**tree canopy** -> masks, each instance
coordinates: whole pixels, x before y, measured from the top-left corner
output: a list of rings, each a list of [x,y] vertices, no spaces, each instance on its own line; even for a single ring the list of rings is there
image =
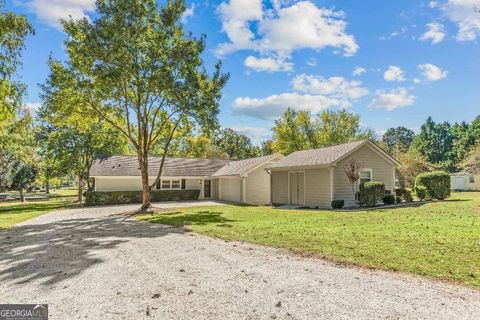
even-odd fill
[[[325,111],[319,114],[314,115],[309,112],[303,111],[298,112],[289,107],[282,117],[276,120],[273,129],[273,141],[272,146],[275,151],[286,155],[299,150],[321,148],[362,139],[373,138],[375,134],[370,130],[361,128],[360,123],[360,117],[356,114],[344,110],[336,111]]]
[[[201,55],[205,48],[205,37],[196,38],[184,32],[180,19],[186,8],[184,2],[180,0],[167,1],[161,9],[155,0],[114,0],[97,2],[97,17],[92,21],[87,19],[63,21],[64,30],[67,35],[66,45],[68,57],[65,67],[72,79],[71,88],[83,96],[84,105],[79,106],[80,112],[93,112],[100,116],[128,139],[139,160],[143,189],[143,211],[150,207],[150,192],[160,179],[164,161],[177,130],[189,126],[200,131],[209,131],[217,128],[218,102],[221,96],[221,91],[229,76],[220,72],[220,63],[216,64],[213,73],[209,74],[204,67]],[[163,157],[156,181],[151,185],[148,178],[148,158],[154,145],[163,152]]]

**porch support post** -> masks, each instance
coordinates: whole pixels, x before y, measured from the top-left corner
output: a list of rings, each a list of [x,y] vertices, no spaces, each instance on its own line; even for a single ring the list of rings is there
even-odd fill
[[[242,190],[242,203],[245,204],[246,202],[246,177],[242,177],[242,186],[241,184]]]
[[[334,172],[335,168],[333,167],[329,167],[330,179],[330,200],[333,201],[334,199]]]

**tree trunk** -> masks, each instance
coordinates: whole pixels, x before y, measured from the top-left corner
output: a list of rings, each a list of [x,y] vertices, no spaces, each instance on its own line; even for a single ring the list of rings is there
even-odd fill
[[[46,194],[50,194],[50,186],[49,179],[47,179],[46,182],[45,186],[46,192]]]
[[[142,198],[142,205],[140,209],[141,213],[142,212],[148,211],[151,207],[151,188],[149,183],[148,168],[148,157],[141,157],[140,163],[140,167],[142,183],[142,191],[143,189]]]
[[[24,189],[22,188],[21,187],[19,191],[20,195],[20,200],[22,203],[26,202]]]
[[[79,178],[78,181],[78,200],[77,198],[78,203],[82,204],[83,202],[83,192],[84,182],[82,178]]]

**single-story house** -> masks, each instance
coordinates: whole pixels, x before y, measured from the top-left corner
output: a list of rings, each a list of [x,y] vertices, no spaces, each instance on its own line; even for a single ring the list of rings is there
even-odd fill
[[[464,173],[455,173],[451,174],[451,190],[460,191],[480,191],[480,175],[476,175]]]
[[[391,194],[395,193],[395,169],[400,163],[370,140],[363,140],[325,148],[300,151],[295,152],[281,159],[270,167],[272,191],[271,189],[272,204],[292,204],[310,207],[331,208],[331,200],[345,200],[345,207],[351,207],[355,205],[355,198],[352,191],[352,186],[344,171],[344,166],[349,159],[354,159],[361,163],[363,168],[360,174],[360,179],[357,184],[355,191],[359,191],[358,184],[368,181],[379,181],[385,183],[386,192]]]
[[[278,154],[262,157],[235,161],[220,159],[190,158],[180,158],[170,157],[166,158],[160,182],[155,186],[155,190],[200,190],[199,199],[213,199],[241,203],[259,205],[266,205],[270,203],[270,177],[265,168],[282,158]],[[137,157],[133,156],[96,157],[90,170],[94,191],[142,191],[141,177]],[[157,176],[161,161],[161,157],[149,157],[149,180],[152,185]]]

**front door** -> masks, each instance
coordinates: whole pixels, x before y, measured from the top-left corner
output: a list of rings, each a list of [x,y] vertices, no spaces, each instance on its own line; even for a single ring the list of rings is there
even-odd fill
[[[304,203],[304,173],[302,172],[292,172],[294,173],[290,173],[290,204],[297,205],[303,205]]]
[[[204,180],[204,198],[211,198],[211,180]]]

